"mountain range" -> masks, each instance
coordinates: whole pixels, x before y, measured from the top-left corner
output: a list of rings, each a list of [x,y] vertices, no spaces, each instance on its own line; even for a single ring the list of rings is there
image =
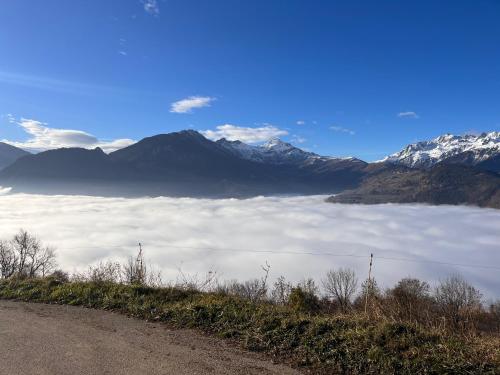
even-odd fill
[[[144,195],[200,196],[213,197],[246,197],[264,194],[335,194],[329,201],[348,203],[416,202],[456,204],[470,204],[500,208],[500,132],[461,136],[444,135],[432,140],[412,144],[378,162],[370,163],[354,158],[334,158],[308,152],[275,138],[260,146],[248,145],[239,141],[223,139],[213,142],[192,129],[145,138],[132,145],[108,154],[99,149],[63,148],[32,154],[5,144],[0,144],[0,185],[12,187],[14,191],[45,193],[64,193],[135,196]]]
[[[322,194],[335,193],[358,185],[363,174],[362,170],[368,163],[355,159],[342,159],[318,157],[276,139],[261,148],[254,147],[255,155],[240,154],[241,143],[208,140],[197,131],[188,130],[148,137],[130,146],[108,154],[97,148],[93,150],[74,148],[60,148],[22,157],[0,172],[0,185],[13,187],[14,191],[138,195],[154,195],[225,196],[245,197],[260,194]],[[260,149],[260,159],[255,156]]]
[[[389,156],[381,161],[385,162],[399,164],[414,168],[429,168],[439,163],[452,163],[472,166],[476,166],[482,169],[500,172],[500,132],[491,132],[478,135],[470,135],[458,136],[449,134],[443,135],[429,141],[424,141],[408,145],[402,150]]]

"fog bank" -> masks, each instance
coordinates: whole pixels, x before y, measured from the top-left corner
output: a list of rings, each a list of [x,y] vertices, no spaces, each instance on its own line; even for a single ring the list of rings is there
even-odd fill
[[[0,237],[9,238],[21,228],[37,234],[45,243],[56,247],[60,266],[71,272],[85,269],[90,265],[108,259],[122,261],[136,252],[138,241],[143,244],[146,257],[162,271],[164,279],[176,280],[180,267],[184,273],[203,273],[216,270],[222,279],[246,279],[261,276],[261,265],[267,261],[271,266],[272,279],[282,275],[295,282],[309,276],[319,280],[330,267],[353,267],[361,280],[367,276],[369,253],[375,253],[373,273],[380,286],[389,286],[401,278],[409,275],[435,282],[452,273],[460,272],[488,297],[500,297],[499,271],[494,269],[461,267],[447,264],[431,263],[427,261],[500,267],[500,210],[465,207],[408,205],[381,205],[373,206],[324,204],[324,197],[261,197],[245,200],[225,199],[219,200],[163,197],[134,199],[73,196],[51,196],[11,194],[0,188]],[[382,258],[406,258],[413,262]]]

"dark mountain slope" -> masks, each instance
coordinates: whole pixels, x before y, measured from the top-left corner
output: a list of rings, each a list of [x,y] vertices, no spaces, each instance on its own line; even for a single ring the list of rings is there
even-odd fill
[[[110,158],[99,147],[93,150],[89,150],[80,148],[61,148],[63,149],[50,150],[33,155],[29,155],[17,160],[11,165],[0,172],[1,180],[23,180],[50,179],[89,179],[91,180],[118,177],[120,171],[112,165]]]
[[[476,165],[479,168],[484,170],[493,171],[499,173],[500,173],[500,154],[498,154],[488,159],[483,161]]]
[[[306,153],[283,142],[274,140],[277,150],[271,150],[271,155],[267,154],[263,157],[248,157],[246,153],[237,152],[227,144],[243,145],[240,143],[212,142],[193,130],[150,137],[126,148],[110,154],[111,160],[131,166],[140,174],[150,178],[152,170],[157,178],[179,179],[189,181],[202,179],[208,182],[230,182],[247,186],[260,187],[262,192],[291,193],[315,193],[340,190],[357,186],[363,173],[362,169],[368,164],[356,159],[341,159],[317,157],[297,157],[297,154],[314,155],[310,153]],[[256,151],[258,147],[244,145],[248,149]]]
[[[159,135],[146,138],[135,144],[110,154],[110,158],[113,162],[126,165],[133,169],[138,176],[143,176],[153,180],[162,180],[172,178],[205,179],[227,179],[244,181],[259,178],[273,179],[273,176],[269,173],[273,170],[236,157],[218,144],[207,139],[197,132],[188,130],[179,132]]]
[[[102,189],[105,194],[219,196],[251,196],[261,194],[322,194],[335,193],[347,188],[353,188],[359,184],[366,163],[356,160],[331,158],[306,160],[294,163],[277,164],[246,159],[217,143],[211,141],[194,131],[182,131],[175,133],[165,134],[146,138],[135,144],[107,155],[99,149],[94,150],[76,149],[62,149],[49,151],[23,158],[0,173],[0,184],[13,187],[19,191],[37,191],[43,183],[47,191],[66,193],[71,182],[70,192],[87,194],[88,188],[95,194],[99,194]]]
[[[22,157],[31,154],[21,149],[2,142],[0,142],[0,170],[10,165],[18,159]]]
[[[446,204],[464,204],[500,208],[500,175],[470,167],[452,164],[440,163],[429,170],[409,169],[393,169],[381,167],[372,174],[366,176],[359,188],[328,198],[328,202],[341,203],[362,203],[366,204],[387,203],[413,203]]]

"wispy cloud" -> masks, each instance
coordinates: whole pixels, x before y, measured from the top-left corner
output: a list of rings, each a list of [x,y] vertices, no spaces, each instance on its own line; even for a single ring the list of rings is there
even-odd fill
[[[396,115],[400,118],[409,118],[418,119],[419,117],[416,112],[410,111],[406,111],[408,112],[401,112]]]
[[[260,127],[250,128],[252,127],[243,127],[227,124],[217,126],[215,130],[207,130],[200,132],[206,137],[213,140],[217,140],[223,138],[225,138],[232,141],[237,140],[247,143],[257,143],[269,140],[270,138],[288,135],[287,131],[278,128],[272,125],[267,125]]]
[[[119,41],[119,48],[118,53],[123,56],[127,56],[128,54],[126,50],[126,39],[124,38],[120,38]]]
[[[111,96],[114,98],[119,98],[125,95],[150,94],[150,93],[110,86],[96,84],[75,82],[45,77],[29,75],[0,71],[0,83],[50,91],[68,94],[87,95],[91,96],[102,95]]]
[[[299,120],[295,123],[298,125],[304,125],[307,123],[303,120]]]
[[[160,13],[159,5],[157,0],[142,0],[142,2],[144,6],[144,10],[149,14],[154,16],[158,16]]]
[[[297,135],[293,135],[292,137],[292,141],[295,143],[301,144],[307,142],[307,139],[301,136]]]
[[[355,135],[355,131],[354,131],[350,129],[339,126],[331,126],[330,129],[337,132],[345,133],[351,135]]]
[[[16,141],[3,140],[1,141],[20,148],[32,151],[41,151],[58,148],[67,147],[80,147],[90,149],[97,147],[101,148],[106,152],[111,152],[135,143],[132,139],[101,140],[86,132],[80,130],[51,128],[47,126],[49,124],[35,120],[22,118],[18,121],[11,115],[6,115],[8,121],[21,127],[30,137],[28,140],[22,142]]]
[[[192,110],[196,108],[209,107],[213,101],[217,100],[213,97],[201,96],[190,96],[190,97],[177,101],[171,104],[170,112],[175,113],[188,113],[192,112]]]

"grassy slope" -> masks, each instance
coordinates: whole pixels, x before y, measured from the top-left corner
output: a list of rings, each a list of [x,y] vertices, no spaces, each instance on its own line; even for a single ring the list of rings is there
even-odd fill
[[[497,339],[461,339],[424,331],[407,324],[380,322],[371,322],[363,318],[316,316],[296,313],[289,308],[262,303],[257,304],[234,297],[168,288],[157,289],[114,284],[72,283],[60,283],[52,279],[41,279],[24,281],[0,281],[0,298],[15,299],[27,301],[77,305],[93,308],[115,310],[143,319],[163,321],[177,327],[197,328],[222,337],[236,339],[247,349],[266,352],[282,361],[286,361],[318,373],[391,374],[461,374],[500,373],[500,351]]]

